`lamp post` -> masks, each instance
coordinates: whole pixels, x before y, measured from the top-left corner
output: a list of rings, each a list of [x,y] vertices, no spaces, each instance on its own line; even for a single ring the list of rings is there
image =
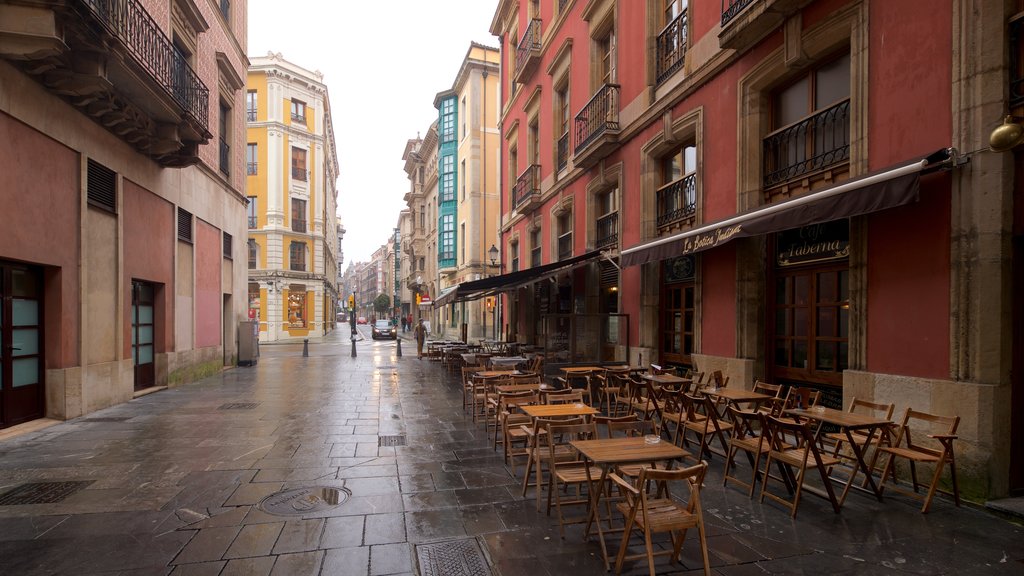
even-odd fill
[[[492,317],[493,331],[493,340],[498,340],[498,317],[497,313],[498,305],[498,298],[496,295],[492,311],[493,319]],[[493,244],[488,250],[488,255],[492,267],[496,266],[499,255],[499,252],[496,246]]]

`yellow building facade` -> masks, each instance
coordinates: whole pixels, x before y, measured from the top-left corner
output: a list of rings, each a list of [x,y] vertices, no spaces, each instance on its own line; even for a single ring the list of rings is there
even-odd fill
[[[338,166],[328,92],[321,73],[307,70],[283,59],[280,53],[251,58],[247,81],[246,106],[247,132],[246,163],[248,206],[248,285],[249,317],[260,322],[260,341],[265,342],[321,336],[333,329],[338,298],[337,277],[338,248],[336,224]]]

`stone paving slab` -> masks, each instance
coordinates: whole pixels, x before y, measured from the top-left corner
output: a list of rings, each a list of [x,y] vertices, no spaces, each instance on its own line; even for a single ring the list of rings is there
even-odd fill
[[[91,481],[88,486],[59,503],[0,506],[0,573],[19,575],[81,574],[212,575],[385,575],[421,573],[415,546],[459,540],[477,543],[495,576],[605,574],[597,541],[584,541],[581,526],[568,526],[563,540],[556,520],[535,508],[533,490],[523,499],[519,480],[491,445],[483,428],[463,413],[459,378],[437,363],[394,356],[394,342],[361,340],[352,359],[347,332],[310,343],[310,357],[301,358],[301,344],[265,347],[257,366],[232,369],[190,385],[165,390],[80,418],[0,440],[0,495],[27,482]],[[795,521],[779,506],[750,499],[737,488],[721,486],[721,457],[714,457],[702,493],[713,573],[722,575],[805,574],[1024,574],[1024,531],[1019,525],[968,504],[958,509],[942,497],[925,516],[909,498],[887,497],[884,502],[853,493],[839,515],[820,499],[805,497]],[[281,490],[327,485],[352,492],[344,503],[309,514],[297,508],[293,516],[274,515],[257,507],[262,499]],[[696,538],[686,539],[679,566],[658,559],[658,574],[703,574]],[[647,574],[644,561],[626,564],[624,574]],[[380,436],[403,436],[406,445],[381,445]],[[619,546],[614,535],[607,540],[613,554]],[[661,550],[670,543],[664,537],[653,542]]]

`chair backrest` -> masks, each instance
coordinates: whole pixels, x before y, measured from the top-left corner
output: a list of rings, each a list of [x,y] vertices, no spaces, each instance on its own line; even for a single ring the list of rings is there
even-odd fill
[[[749,410],[741,410],[732,405],[728,405],[727,409],[730,419],[734,425],[732,434],[732,438],[736,440],[742,440],[758,436],[756,429],[765,430],[764,419],[765,415],[762,412]],[[762,440],[765,438],[761,435]]]
[[[787,404],[789,408],[809,408],[817,405],[820,400],[821,391],[810,388],[796,387],[791,386],[788,391],[787,396]]]
[[[514,413],[516,406],[535,404],[539,403],[539,393],[534,391],[524,391],[522,392],[499,393],[498,400],[498,407],[499,413]]]
[[[661,365],[651,363],[650,366],[650,373],[653,375],[665,374],[666,372]]]
[[[770,415],[762,415],[766,434],[772,450],[784,451],[794,448],[813,450],[816,460],[818,454],[814,437],[814,432],[809,421],[801,421],[788,418],[781,418]]]
[[[871,402],[854,397],[851,402],[848,412],[855,413],[874,413],[874,415],[883,417],[887,420],[891,420],[895,407],[895,403],[884,404]]]
[[[699,519],[702,518],[699,493],[708,467],[707,461],[702,461],[698,464],[681,469],[660,469],[645,467],[641,469],[636,485],[640,492],[640,504],[646,510],[648,496],[660,499],[675,499],[686,504],[686,508]],[[688,491],[688,497],[684,500],[678,490],[674,490],[672,486],[677,486],[684,483]]]
[[[512,380],[514,384],[541,384],[541,378],[539,374],[521,374],[519,375],[513,375]]]
[[[529,363],[527,369],[528,371],[540,374],[542,371],[542,369],[544,358],[543,354],[536,354]]]
[[[716,370],[711,373],[711,381],[708,383],[713,385],[718,388],[727,388],[729,381],[729,377],[723,376],[722,370]]]
[[[908,408],[905,413],[892,446],[899,446],[901,442],[905,442],[906,447],[912,450],[929,454],[937,457],[943,454],[939,441],[930,442],[923,439],[935,436],[951,437],[955,436],[960,420],[960,416],[944,416],[918,411]],[[918,433],[912,438],[912,430]]]
[[[583,391],[566,388],[567,389],[555,390],[545,392],[547,404],[583,403]]]
[[[475,366],[465,366],[461,367],[463,383],[464,386],[468,385],[470,380],[475,373],[484,370],[484,367],[479,365]]]
[[[640,420],[634,415],[629,415],[620,417],[600,416],[596,416],[594,419],[595,424],[605,429],[608,438],[619,437],[633,437],[642,436],[652,431],[651,421]]]
[[[752,391],[755,392],[770,395],[774,397],[780,397],[783,385],[767,383],[756,379]]]

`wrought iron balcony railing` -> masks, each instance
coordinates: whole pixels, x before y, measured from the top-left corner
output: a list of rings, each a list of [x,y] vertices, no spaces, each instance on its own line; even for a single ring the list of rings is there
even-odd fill
[[[531,251],[531,267],[536,267],[541,265],[542,260],[541,247],[536,245]]]
[[[248,122],[253,122],[257,121],[257,109],[253,108],[248,108],[246,111],[246,117]]]
[[[208,125],[209,91],[182,55],[173,46],[170,40],[137,0],[77,0],[83,3],[111,34],[119,39],[129,53],[157,80],[160,85],[182,109],[206,130]]]
[[[293,180],[308,181],[308,170],[300,167],[292,167],[291,172]]]
[[[567,167],[569,154],[569,133],[565,132],[558,140],[557,145],[557,162],[558,170],[561,171]]]
[[[692,173],[663,186],[656,191],[657,216],[656,221],[658,227],[666,226],[693,216],[696,210],[696,173]]]
[[[568,232],[559,236],[557,241],[558,255],[559,261],[571,258],[573,254],[573,245],[572,232]]]
[[[258,175],[258,162],[247,162],[247,175]]]
[[[534,17],[531,21],[526,31],[520,40],[516,49],[515,76],[517,79],[533,58],[539,57],[539,53],[541,49],[541,20]]]
[[[677,17],[664,28],[657,38],[656,55],[656,80],[659,84],[682,67],[687,47],[687,11],[682,11]]]
[[[248,221],[248,228],[253,229],[257,228],[257,217],[255,216],[249,216],[247,217]]]
[[[540,186],[540,165],[531,165],[518,177],[513,192],[513,208],[517,208],[531,200],[536,194],[539,198]]]
[[[743,10],[747,6],[753,2],[753,0],[722,0],[722,12],[721,25],[724,29],[728,22]]]
[[[230,176],[230,146],[223,138],[219,138],[219,168],[222,173],[227,176]]]
[[[596,240],[595,244],[596,248],[603,248],[616,245],[618,242],[618,213],[614,212],[605,215],[597,219],[596,226]]]
[[[305,220],[292,219],[291,223],[291,227],[292,231],[296,232],[305,233],[307,230],[307,221]]]
[[[1022,54],[1024,38],[1024,18],[1019,18],[1009,23],[1009,40],[1010,44],[1009,51],[1010,58],[1009,75],[1010,94],[1009,107],[1013,108],[1024,105],[1024,61],[1022,61]]]
[[[850,124],[849,116],[850,100],[846,99],[793,124],[770,133],[763,139],[764,187],[767,188],[849,160]]]
[[[575,118],[575,150],[577,154],[588,145],[607,131],[619,129],[619,110],[618,106],[619,84],[604,84]]]

